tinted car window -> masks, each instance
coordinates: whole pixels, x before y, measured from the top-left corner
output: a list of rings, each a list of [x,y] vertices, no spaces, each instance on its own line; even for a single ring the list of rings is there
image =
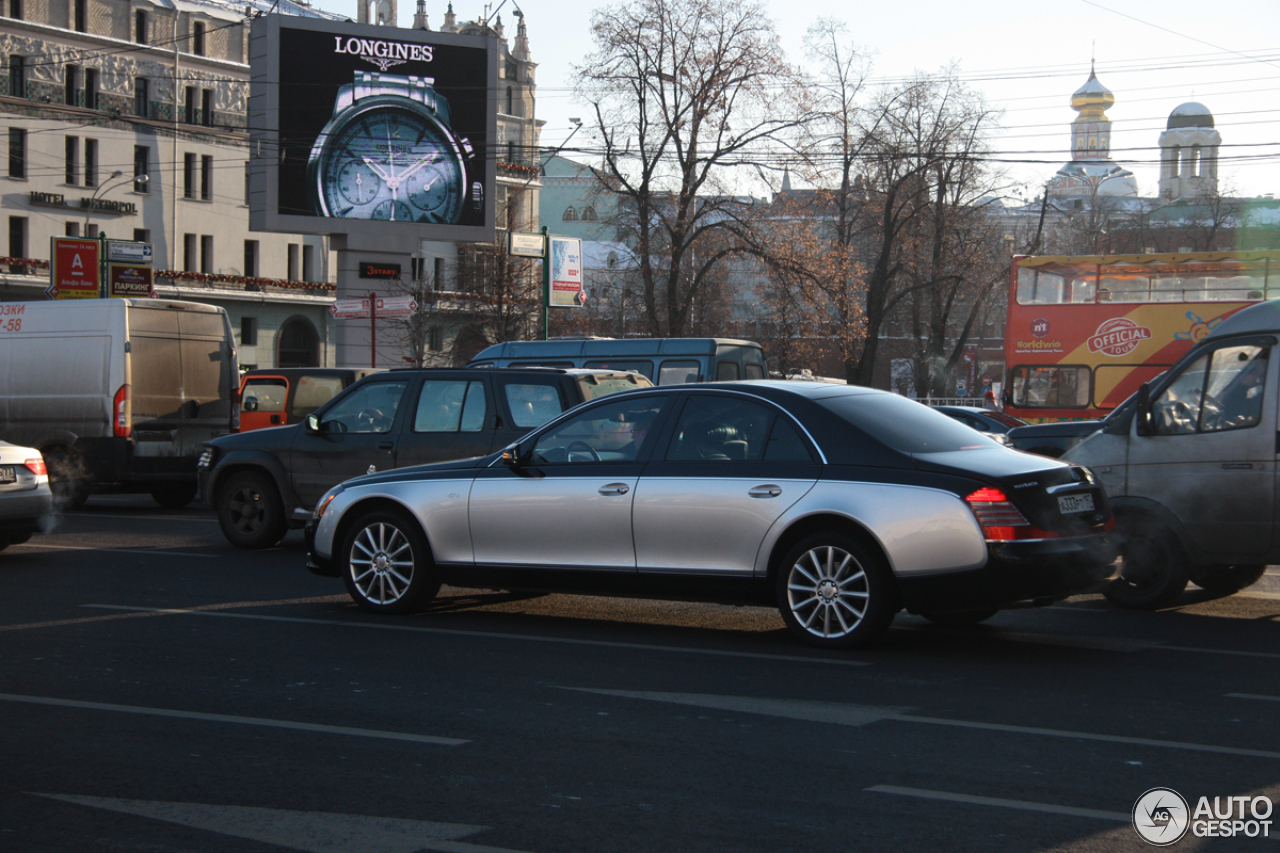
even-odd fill
[[[990,448],[999,444],[966,426],[915,401],[895,395],[858,395],[829,397],[817,401],[820,405],[894,450],[906,453],[927,453]]]
[[[415,415],[414,432],[477,432],[483,424],[485,410],[483,383],[458,380],[427,380],[423,385]]]
[[[515,426],[525,428],[533,428],[547,422],[560,413],[563,409],[558,389],[552,385],[509,383],[504,386],[507,401]]]
[[[538,438],[532,452],[533,464],[574,464],[633,461],[641,453],[646,451],[653,437],[651,427],[665,403],[665,399],[648,397],[641,400],[621,399],[595,407],[580,415],[572,418]]]
[[[382,433],[390,431],[401,399],[407,386],[407,381],[384,381],[355,386],[352,393],[338,402],[324,414],[324,423],[341,423],[347,433]]]
[[[692,360],[667,360],[662,363],[659,369],[657,385],[687,384],[697,382],[699,378],[699,362]]]
[[[811,453],[806,443],[792,424],[781,416],[776,418],[770,434],[764,457],[765,462],[813,462]]]
[[[759,461],[764,457],[765,443],[774,414],[772,410],[759,403],[739,398],[695,395],[689,398],[680,415],[671,444],[666,455],[667,461]]]

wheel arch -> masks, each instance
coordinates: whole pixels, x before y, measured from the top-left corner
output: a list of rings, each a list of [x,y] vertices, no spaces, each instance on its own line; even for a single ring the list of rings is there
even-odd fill
[[[220,461],[210,475],[209,488],[215,503],[220,499],[223,488],[233,475],[246,471],[264,472],[274,483],[284,505],[286,519],[290,518],[294,507],[301,506],[291,485],[286,471],[278,459],[267,453],[252,451],[233,451]]]
[[[369,512],[380,511],[390,511],[403,514],[417,526],[427,544],[428,556],[434,563],[435,557],[430,532],[408,505],[398,500],[382,495],[377,495],[361,499],[345,508],[334,529],[332,540],[333,557],[336,558],[356,520]]]
[[[767,565],[767,579],[771,584],[775,581],[784,555],[798,542],[806,537],[816,533],[833,530],[856,539],[875,555],[880,558],[893,575],[893,563],[879,539],[865,526],[846,516],[834,513],[819,513],[798,519],[785,529],[772,545]],[[901,596],[897,593],[899,601]]]
[[[1195,565],[1203,563],[1203,557],[1191,546],[1185,530],[1179,518],[1162,504],[1147,498],[1127,496],[1110,498],[1112,512],[1116,517],[1118,525],[1142,520],[1159,525],[1167,533],[1171,535],[1173,542],[1190,564]]]

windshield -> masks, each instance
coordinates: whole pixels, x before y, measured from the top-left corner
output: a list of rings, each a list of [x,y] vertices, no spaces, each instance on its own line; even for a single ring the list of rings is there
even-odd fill
[[[953,419],[913,400],[893,394],[862,394],[830,397],[816,401],[822,406],[877,440],[897,451],[913,454],[985,449],[1000,446],[997,442]]]

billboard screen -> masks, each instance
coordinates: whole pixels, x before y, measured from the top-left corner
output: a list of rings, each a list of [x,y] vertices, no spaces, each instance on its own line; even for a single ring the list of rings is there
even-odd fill
[[[250,120],[250,226],[256,230],[335,234],[376,239],[397,231],[407,237],[441,240],[492,241],[494,234],[494,210],[497,66],[497,40],[492,38],[271,15],[252,20]]]

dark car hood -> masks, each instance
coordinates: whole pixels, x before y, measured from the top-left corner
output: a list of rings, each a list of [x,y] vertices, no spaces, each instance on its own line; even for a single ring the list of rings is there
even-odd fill
[[[1090,435],[1103,427],[1104,422],[1100,420],[1082,420],[1080,421],[1066,421],[1022,426],[1011,429],[1008,434],[1013,438],[1034,436],[1041,437],[1069,437]]]
[[[430,479],[435,474],[443,475],[461,470],[483,468],[501,454],[490,454],[486,456],[468,458],[393,469],[357,476],[342,483],[345,487],[369,485],[401,481],[408,478]]]
[[[304,424],[300,422],[294,424],[256,429],[237,433],[231,433],[217,437],[205,443],[215,447],[224,453],[237,450],[256,450],[273,451],[290,447]]]

